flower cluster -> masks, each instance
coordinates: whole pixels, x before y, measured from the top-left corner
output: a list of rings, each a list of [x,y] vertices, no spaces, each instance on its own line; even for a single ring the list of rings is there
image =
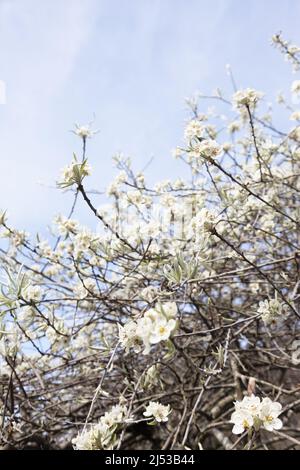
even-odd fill
[[[22,268],[19,268],[19,272],[15,273],[9,270],[7,270],[3,279],[0,279],[0,306],[5,305],[10,308],[14,308],[19,307],[21,298],[28,302],[35,301],[39,301],[42,295],[41,287],[31,285],[28,273],[23,272]]]
[[[239,90],[234,94],[233,99],[234,104],[236,108],[239,108],[245,106],[251,107],[255,107],[259,100],[263,97],[262,93],[250,88],[248,88],[243,90]]]
[[[259,304],[258,313],[262,315],[261,316],[262,319],[266,325],[274,324],[281,316],[283,312],[283,305],[277,298],[273,298],[275,299],[266,300],[259,302]]]
[[[85,140],[87,138],[92,138],[93,135],[99,132],[99,130],[97,130],[95,131],[91,129],[91,124],[93,123],[90,123],[86,125],[78,125],[76,122],[75,126],[75,130],[71,131],[73,132],[79,137]]]
[[[184,137],[187,143],[189,144],[196,138],[201,139],[199,138],[203,137],[204,128],[200,121],[195,119],[192,119],[187,125],[184,132]]]
[[[233,434],[240,434],[247,430],[254,428],[257,432],[261,427],[269,431],[277,430],[282,427],[282,422],[278,417],[281,412],[282,408],[281,404],[278,402],[274,402],[268,397],[261,399],[253,394],[252,396],[245,396],[242,401],[235,402],[235,410],[231,417],[230,422],[234,425],[232,430]]]
[[[300,66],[299,56],[300,54],[300,48],[296,45],[292,44],[288,41],[283,38],[280,33],[279,33],[272,36],[272,42],[274,45],[276,47],[283,53],[286,60],[291,62],[293,66],[294,70],[299,70]]]
[[[106,412],[104,416],[101,417],[98,423],[92,426],[89,430],[85,430],[72,440],[73,445],[75,450],[110,450],[114,447],[116,439],[116,431],[118,427],[123,421],[127,413],[127,407],[115,404],[110,411]]]
[[[220,219],[217,214],[205,208],[201,208],[197,213],[191,220],[190,225],[188,232],[188,236],[192,237],[194,232],[197,236],[207,233],[211,232],[212,230]]]
[[[64,168],[62,171],[61,178],[58,183],[58,187],[64,189],[69,187],[75,184],[80,185],[85,177],[91,174],[91,168],[88,163],[86,159],[81,162],[78,162],[75,154],[74,153],[72,163]]]
[[[122,345],[127,351],[131,348],[133,348],[135,352],[139,352],[143,347],[144,349],[143,354],[149,354],[152,345],[157,344],[163,341],[167,341],[178,325],[176,320],[177,310],[177,306],[175,302],[167,302],[163,304],[157,304],[155,308],[149,309],[141,318],[136,321],[130,321],[123,326],[119,325],[119,339]]]
[[[159,423],[168,421],[168,417],[171,412],[171,410],[170,405],[164,405],[158,402],[149,402],[148,406],[147,406],[145,411],[143,414],[145,417],[154,418],[155,421]]]
[[[41,286],[34,285],[36,286],[28,285],[22,292],[22,297],[28,302],[37,302],[41,300],[42,295],[42,291],[40,287]]]
[[[215,158],[216,157],[220,154],[222,149],[216,141],[212,139],[206,139],[201,141],[194,144],[193,145],[189,153],[195,158],[202,158],[206,160],[210,160]]]

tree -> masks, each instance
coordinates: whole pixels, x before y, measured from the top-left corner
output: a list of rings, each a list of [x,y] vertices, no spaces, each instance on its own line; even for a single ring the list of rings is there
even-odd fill
[[[245,448],[257,449],[300,448],[300,430],[295,426],[299,416],[300,391],[298,379],[300,356],[300,324],[299,299],[300,267],[299,234],[300,214],[300,110],[281,95],[278,100],[282,113],[297,123],[289,130],[278,130],[262,93],[252,89],[234,90],[233,98],[227,98],[219,91],[213,96],[200,96],[189,100],[191,115],[184,132],[184,143],[175,149],[174,156],[187,164],[191,173],[190,180],[162,181],[150,189],[143,173],[134,174],[129,159],[119,156],[114,159],[119,173],[108,189],[111,205],[98,209],[93,201],[94,193],[86,189],[90,168],[87,156],[87,142],[95,132],[88,126],[77,126],[74,131],[83,142],[83,152],[64,170],[58,185],[61,190],[74,192],[74,204],[68,217],[61,215],[54,220],[51,240],[35,238],[10,226],[4,211],[0,219],[3,242],[0,254],[2,278],[0,302],[0,396],[2,423],[1,438],[2,448],[153,449],[218,449]],[[100,223],[97,233],[82,226],[72,217],[79,197]],[[275,34],[273,42],[297,69],[300,64],[300,49]],[[221,105],[222,113],[200,114],[198,103],[210,99]],[[300,95],[300,80],[295,80],[291,90],[294,104]]]

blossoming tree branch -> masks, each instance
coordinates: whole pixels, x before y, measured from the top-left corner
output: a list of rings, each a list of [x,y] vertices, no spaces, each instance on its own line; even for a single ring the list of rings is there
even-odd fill
[[[174,150],[174,157],[181,160],[190,171],[190,178],[161,181],[151,188],[144,174],[133,172],[130,159],[120,155],[114,158],[118,174],[107,190],[109,205],[97,207],[95,191],[89,191],[90,166],[88,140],[97,137],[91,126],[76,125],[74,132],[82,142],[82,155],[76,154],[57,182],[58,190],[71,192],[75,198],[70,214],[55,217],[48,240],[31,235],[11,226],[5,211],[1,212],[0,374],[0,444],[2,449],[22,449],[27,448],[93,450],[114,449],[300,449],[299,407],[300,321],[299,296],[300,272],[300,79],[291,79],[291,89],[276,98],[284,128],[278,128],[265,94],[253,89],[237,89],[229,68],[233,86],[232,95],[226,96],[219,90],[211,96],[200,95],[188,101],[190,113],[181,141]],[[297,71],[300,67],[300,49],[278,35],[273,36],[273,43]],[[81,225],[75,216],[79,199],[95,219],[96,231]],[[215,107],[203,113],[211,100]]]

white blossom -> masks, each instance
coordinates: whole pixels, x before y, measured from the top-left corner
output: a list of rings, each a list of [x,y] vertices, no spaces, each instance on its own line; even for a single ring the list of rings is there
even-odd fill
[[[290,120],[300,121],[300,111],[297,111],[293,112],[290,116]]]
[[[176,327],[176,322],[174,319],[168,320],[162,317],[154,323],[154,327],[150,334],[149,339],[150,344],[154,344],[158,343],[162,341],[166,341],[170,336],[172,332]]]
[[[233,434],[240,434],[249,429],[253,426],[254,422],[254,420],[252,414],[248,411],[244,409],[240,409],[242,410],[236,411],[231,415],[231,423],[234,424],[232,431]]]
[[[22,295],[25,300],[29,302],[37,302],[41,300],[42,295],[42,291],[40,286],[35,286],[29,285],[22,291]]]
[[[297,80],[293,81],[293,82],[291,86],[291,92],[296,95],[299,95],[300,93],[300,80]]]
[[[92,130],[91,127],[91,123],[84,125],[75,124],[75,130],[73,130],[74,133],[81,138],[86,139],[86,138],[90,138],[94,135],[100,131],[98,130]]]
[[[282,421],[278,417],[282,410],[282,405],[278,402],[274,402],[267,397],[262,399],[261,403],[259,417],[262,422],[262,426],[269,431],[277,430],[281,429],[282,425]]]
[[[75,450],[112,450],[115,444],[117,427],[122,423],[127,413],[127,408],[122,405],[115,405],[101,417],[98,423],[91,426],[89,430],[85,430],[78,434],[77,438],[73,438],[72,443]]]
[[[82,183],[83,179],[87,176],[91,174],[91,168],[86,159],[81,162],[78,162],[76,156],[74,155],[72,163],[64,168],[61,172],[61,177],[58,182],[58,186],[63,189],[71,186],[74,184],[78,185]]]
[[[133,348],[135,352],[139,352],[141,348],[142,343],[142,339],[141,338],[137,333],[137,323],[133,321],[129,321],[131,322],[127,322],[124,326],[118,325],[119,331],[119,338],[122,348],[123,346],[127,352],[131,348]]]
[[[240,434],[247,430],[253,428],[257,431],[262,427],[269,431],[271,431],[282,428],[282,422],[278,417],[281,412],[282,408],[281,404],[277,402],[274,402],[268,397],[261,399],[254,395],[249,396],[245,396],[242,401],[235,402],[235,411],[232,413],[230,421],[234,425],[232,431],[233,434]]]
[[[242,106],[245,106],[254,107],[263,96],[263,94],[262,93],[250,88],[247,88],[243,90],[238,90],[233,96],[233,102],[236,107],[239,108]]]
[[[283,304],[277,298],[273,298],[275,299],[266,300],[259,302],[259,304],[258,313],[261,314],[261,317],[265,324],[268,325],[274,323],[282,316],[283,312]]]
[[[204,159],[209,159],[207,160],[213,159],[218,156],[221,152],[221,148],[217,142],[215,140],[211,139],[206,139],[202,141],[197,143],[194,143],[190,151],[191,156],[196,157],[196,158],[200,157]]]
[[[170,405],[162,405],[161,403],[157,402],[149,402],[144,413],[142,414],[146,417],[152,417],[159,423],[168,421],[168,417],[171,412],[171,410]]]
[[[177,325],[176,317],[177,313],[177,308],[176,303],[168,302],[164,304],[158,303],[155,308],[152,308],[146,311],[144,315],[136,321],[130,321],[123,326],[119,325],[119,340],[127,352],[131,347],[137,352],[139,352],[143,344],[144,349],[143,354],[149,354],[152,345],[167,341],[176,329]]]
[[[204,128],[203,124],[197,120],[193,118],[187,125],[184,132],[184,137],[188,144],[196,138],[200,138],[203,136]]]

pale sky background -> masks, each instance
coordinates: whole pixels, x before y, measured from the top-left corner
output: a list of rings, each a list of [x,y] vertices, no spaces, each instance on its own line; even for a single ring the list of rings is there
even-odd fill
[[[58,212],[67,212],[71,202],[71,195],[62,193],[55,188],[55,181],[62,167],[70,162],[73,151],[80,153],[81,141],[70,131],[75,121],[85,125],[96,114],[95,127],[102,131],[88,143],[88,153],[94,173],[89,186],[103,191],[114,173],[111,156],[119,150],[132,157],[135,169],[141,169],[153,155],[154,159],[148,172],[151,181],[182,175],[184,167],[172,159],[170,152],[181,140],[184,122],[188,116],[183,99],[198,90],[208,94],[218,86],[232,93],[224,65],[231,63],[238,86],[255,88],[268,92],[268,99],[273,100],[277,91],[289,88],[291,83],[291,68],[270,45],[270,36],[281,30],[287,39],[300,45],[300,0],[294,0],[140,0],[0,0],[0,79],[6,83],[6,104],[0,104],[0,208],[9,210],[11,224],[32,232],[43,229]],[[75,217],[84,222],[90,221],[87,210],[80,205]]]

